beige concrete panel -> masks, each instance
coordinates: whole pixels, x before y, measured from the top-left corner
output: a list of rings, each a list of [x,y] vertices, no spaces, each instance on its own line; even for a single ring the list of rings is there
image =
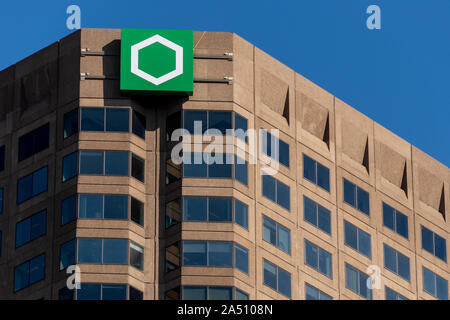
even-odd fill
[[[233,77],[233,61],[214,59],[194,59],[193,68],[194,79],[200,78],[201,79],[223,79],[226,77]]]
[[[84,56],[80,58],[80,73],[87,73],[90,75],[100,76],[103,75],[109,77],[120,77],[120,55],[115,56]]]
[[[233,34],[228,32],[220,32],[198,31],[194,31],[194,49],[215,49],[226,50],[232,52],[233,46]]]
[[[233,77],[234,97],[233,99],[236,103],[252,113],[254,112],[254,46],[242,38],[235,34],[233,34]]]
[[[375,185],[375,178],[374,165],[375,161],[374,152],[374,122],[336,97],[335,102],[336,132],[336,145],[337,157],[336,161],[337,165],[351,172],[360,179],[372,185]],[[365,148],[368,141],[368,172],[363,163]]]
[[[229,84],[225,83],[200,83],[194,82],[193,96],[190,96],[189,99],[191,101],[218,101],[229,102],[233,101],[233,86]]]
[[[93,52],[106,51],[109,53],[120,53],[120,47],[121,29],[112,29],[90,28],[81,28],[81,48],[89,48],[89,51]]]
[[[120,90],[120,80],[110,79],[101,80],[93,79],[80,80],[80,98],[101,98],[118,99],[122,98]]]

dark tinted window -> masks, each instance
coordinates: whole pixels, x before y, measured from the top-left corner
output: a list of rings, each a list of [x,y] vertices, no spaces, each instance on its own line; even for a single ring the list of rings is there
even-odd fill
[[[394,231],[399,234],[408,239],[408,217],[402,213],[396,210],[383,202],[383,225]]]
[[[315,160],[303,154],[303,172],[304,178],[312,182],[325,190],[329,192],[330,190],[330,176],[329,169]]]
[[[67,138],[78,132],[78,109],[75,109],[65,114],[64,115],[64,119],[63,138]]]
[[[401,295],[395,291],[391,289],[386,286],[385,289],[385,300],[408,300],[407,298]]]
[[[102,219],[103,213],[103,194],[79,194],[79,212],[78,217],[81,219]]]
[[[23,263],[23,264],[19,265],[14,268],[14,291],[16,292],[37,282],[44,279],[45,271],[45,254],[41,254],[41,255],[34,258]]]
[[[75,239],[74,239],[62,244],[60,248],[60,263],[59,270],[62,270],[70,266],[75,264]]]
[[[133,110],[132,113],[132,132],[139,137],[143,139],[145,139],[146,120],[145,116],[140,113]]]
[[[127,286],[122,284],[102,284],[102,299],[100,300],[126,300],[127,296]]]
[[[238,200],[235,200],[235,222],[239,225],[246,229],[248,229],[248,206],[242,202]]]
[[[186,221],[207,221],[207,197],[183,197],[183,203],[184,207],[183,211],[184,215],[183,219]]]
[[[105,151],[105,175],[124,176],[129,176],[129,153],[126,151]]]
[[[368,276],[357,269],[353,267],[348,264],[345,264],[346,272],[346,287],[356,293],[370,300],[372,299],[372,290],[367,287],[367,282]]]
[[[131,197],[131,220],[138,224],[142,226],[144,225],[144,203],[138,200],[133,197]]]
[[[214,155],[209,155],[209,159],[208,170],[208,177],[213,178],[232,178],[232,165],[228,158],[226,154],[216,154],[213,156]]]
[[[286,209],[286,210],[290,210],[290,187],[287,185],[269,175],[262,174],[262,195],[275,202]]]
[[[128,219],[128,195],[106,194],[79,194],[79,219],[103,219],[120,220],[124,220]]]
[[[47,190],[47,167],[38,170],[18,180],[18,185],[17,200],[18,204],[19,204]]]
[[[247,249],[237,244],[235,244],[235,267],[243,272],[248,274],[249,271],[248,267],[249,269],[248,263],[249,265],[248,251]]]
[[[405,279],[409,281],[410,279],[410,262],[409,258],[392,248],[384,244],[384,266],[389,270]]]
[[[77,240],[78,246],[77,262],[79,263],[102,264],[102,239],[88,238],[80,238]]]
[[[3,189],[0,189],[0,215],[3,211]]]
[[[129,132],[129,109],[113,108],[106,108],[106,131],[113,132]]]
[[[129,300],[143,300],[143,292],[134,288],[135,287],[129,286]]]
[[[332,297],[328,295],[314,287],[306,283],[305,285],[306,295],[306,300],[332,300]]]
[[[188,266],[206,266],[207,262],[206,245],[206,241],[183,241],[183,265]]]
[[[76,219],[76,205],[77,197],[78,196],[74,195],[62,201],[61,208],[61,225],[64,225]]]
[[[81,150],[80,153],[80,174],[95,175],[104,175],[104,151],[85,150]]]
[[[423,267],[422,269],[423,275],[423,289],[428,293],[441,300],[448,300],[448,280],[444,279],[427,268]]]
[[[233,249],[233,245],[232,242],[216,241],[208,241],[208,266],[225,267],[231,267],[233,264],[233,257],[232,253]]]
[[[113,195],[109,194],[104,196],[104,211],[103,218],[106,219],[126,220],[128,217],[128,195]]]
[[[206,131],[207,127],[207,111],[206,111],[185,110],[184,113],[184,128],[189,131],[190,134],[202,134]],[[201,132],[194,132],[194,124],[196,122],[200,122],[196,124],[200,127]]]
[[[5,146],[0,146],[0,172],[4,170],[5,168]]]
[[[290,158],[289,150],[289,144],[283,141],[270,133],[266,130],[262,130],[261,132],[262,148],[262,152],[272,158],[276,160],[283,165],[289,168],[289,156]]]
[[[344,178],[343,180],[344,194],[344,201],[348,204],[369,216],[370,214],[370,200],[369,193],[363,189],[350,182]]]
[[[45,234],[46,232],[46,210],[42,210],[44,211],[39,212],[26,219],[21,221],[16,224],[16,248],[21,246]]]
[[[235,164],[234,166],[235,172],[234,176],[236,180],[247,186],[248,184],[248,164],[245,160],[240,158],[236,156],[235,159]]]
[[[243,117],[236,113],[234,113],[235,117],[234,118],[234,122],[235,136],[242,140],[246,142],[248,141],[248,136],[247,138],[246,134],[248,127],[248,123],[247,119]]]
[[[263,283],[273,289],[290,298],[291,296],[291,274],[285,270],[275,265],[264,259],[263,260],[263,266],[264,270],[263,275]]]
[[[146,181],[145,180],[145,161],[141,158],[137,156],[134,154],[132,154],[132,177],[142,182]]]
[[[63,164],[62,181],[64,182],[76,176],[78,172],[78,152],[74,152],[74,153],[68,155],[63,158]]]
[[[305,196],[304,197],[304,220],[308,222],[317,227],[326,233],[331,234],[331,212],[327,209],[318,204]]]
[[[215,129],[219,130],[222,134],[226,134],[226,130],[228,129],[232,129],[232,112],[228,111],[209,111],[209,122],[208,129]]]
[[[422,243],[422,248],[432,254],[444,261],[447,262],[446,255],[446,240],[442,237],[421,225]]]
[[[332,276],[332,267],[331,254],[307,240],[305,238],[305,264],[313,268],[327,276],[331,278]]]
[[[44,125],[20,137],[19,138],[19,149],[18,160],[19,162],[43,150],[48,148],[49,144],[49,123]]]
[[[371,256],[371,238],[369,234],[358,228],[352,224],[344,220],[345,244],[350,247],[354,249],[364,255],[370,258]]]
[[[72,290],[66,287],[62,287],[58,292],[58,300],[74,300],[74,290]]]
[[[166,141],[171,141],[172,135],[175,130],[181,128],[181,112],[176,112],[176,113],[169,115],[166,120]]]
[[[130,242],[130,265],[142,271],[144,266],[143,267],[144,261],[144,248],[139,245],[131,241]]]
[[[208,220],[212,222],[232,222],[232,198],[228,197],[209,197],[209,211]]]
[[[101,284],[87,283],[81,283],[81,288],[76,290],[76,299],[79,300],[101,300]]]
[[[81,130],[84,131],[104,131],[104,113],[105,109],[103,108],[81,108]]]

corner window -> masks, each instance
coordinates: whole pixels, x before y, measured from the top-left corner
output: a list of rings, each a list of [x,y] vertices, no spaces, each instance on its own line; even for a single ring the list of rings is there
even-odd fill
[[[76,176],[78,172],[78,152],[74,152],[74,153],[68,155],[63,158],[63,164],[62,181],[64,182]]]
[[[142,114],[134,110],[132,112],[132,133],[141,138],[145,140],[146,121],[146,117]]]
[[[145,161],[141,158],[134,154],[132,154],[132,177],[142,182],[146,181],[145,180]]]
[[[110,239],[88,238],[78,238],[78,263],[99,264],[127,264],[128,248],[128,240],[122,239]]]
[[[19,179],[17,186],[17,203],[20,204],[27,200],[28,200],[37,195],[47,190],[47,167],[44,167],[26,176]]]
[[[234,174],[235,179],[241,183],[246,186],[248,186],[248,163],[243,159],[235,155]]]
[[[144,217],[145,213],[144,208],[144,203],[138,200],[133,197],[131,197],[131,220],[135,222],[137,224],[141,226],[144,226]]]
[[[144,261],[144,248],[139,245],[131,241],[130,240],[129,247],[130,245],[129,251],[130,249],[130,265],[134,267],[139,270],[143,271]]]
[[[37,213],[26,219],[21,221],[16,224],[16,248],[21,246],[46,234],[46,217],[47,213],[45,209],[42,211]]]
[[[246,135],[248,128],[248,120],[237,113],[234,113],[234,124],[235,136],[239,139],[247,143],[248,141],[248,136]]]
[[[344,198],[344,202],[355,208],[368,216],[370,215],[370,204],[369,193],[344,178],[343,180]]]
[[[77,133],[78,133],[78,109],[74,109],[74,110],[64,114],[64,122],[63,135],[64,139],[69,137]]]

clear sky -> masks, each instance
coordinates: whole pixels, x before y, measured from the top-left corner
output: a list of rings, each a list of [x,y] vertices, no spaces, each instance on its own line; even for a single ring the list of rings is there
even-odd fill
[[[69,1],[63,0],[23,1],[2,1],[0,16],[0,70],[22,59],[72,32],[66,28],[66,8],[73,3],[81,7],[81,27],[114,28],[161,28],[235,32],[258,47],[360,111],[446,165],[450,168],[450,0],[293,0],[289,1],[243,0],[218,1],[188,0],[87,0]],[[374,4],[381,8],[381,30],[370,30],[366,28],[367,7]]]

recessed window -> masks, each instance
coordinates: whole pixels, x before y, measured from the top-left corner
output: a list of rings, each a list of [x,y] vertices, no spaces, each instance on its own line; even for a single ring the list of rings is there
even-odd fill
[[[247,143],[248,141],[247,131],[248,129],[248,120],[242,116],[237,113],[234,113],[234,124],[235,136],[241,140]]]
[[[105,151],[105,175],[116,176],[129,176],[129,167],[128,162],[129,156],[129,152],[123,151]]]
[[[104,131],[104,108],[81,108],[81,131]]]
[[[30,199],[35,196],[47,190],[47,167],[44,167],[26,176],[19,179],[18,182],[17,199],[17,203],[20,204],[25,201]]]
[[[63,200],[61,204],[61,225],[64,225],[76,219],[76,214],[77,210],[76,205],[77,197],[78,196],[74,195],[70,197]]]
[[[209,204],[208,217],[208,221],[215,222],[232,222],[232,198],[226,197],[208,197]]]
[[[311,242],[305,239],[305,264],[320,272],[330,278],[332,278],[332,261],[331,254],[325,250],[317,246]]]
[[[76,300],[143,300],[143,293],[135,288],[131,286],[123,284],[118,284],[82,283],[80,289],[76,289]]]
[[[274,159],[289,169],[290,164],[289,159],[290,156],[289,151],[289,144],[271,134],[266,130],[261,130],[262,152],[268,156]]]
[[[234,294],[234,300],[248,300],[248,294],[233,287],[217,286],[182,286],[182,299],[185,300],[233,300],[233,292]],[[167,300],[175,294],[170,294],[166,291],[166,300]],[[175,288],[170,291],[179,292],[179,288]],[[174,295],[179,297],[179,293]]]
[[[166,141],[171,141],[172,135],[174,131],[181,128],[181,112],[179,111],[170,115],[166,118]]]
[[[5,146],[0,146],[0,172],[2,172],[5,168]]]
[[[208,116],[208,112],[206,111],[190,110],[185,110],[183,114],[184,124],[184,129],[188,130],[188,131],[191,135],[194,134],[202,134],[207,130],[208,126],[207,120]],[[195,132],[195,127],[196,125],[199,130],[199,132]]]
[[[138,200],[133,197],[131,197],[131,220],[133,221],[139,225],[144,226],[144,217],[145,213],[144,208],[144,203]]]
[[[75,152],[68,155],[63,158],[63,164],[62,181],[64,182],[76,176],[78,172],[78,152]]]
[[[209,119],[208,128],[211,129],[215,129],[220,131],[223,135],[227,134],[227,130],[231,130],[232,128],[232,112],[228,111],[209,111]]]
[[[104,151],[85,150],[81,150],[80,153],[80,174],[95,175],[104,175]]]
[[[358,228],[352,224],[344,220],[345,244],[371,259],[371,235]]]
[[[14,293],[33,284],[39,281],[44,279],[45,275],[45,253],[38,256],[19,265],[14,268]]]
[[[78,133],[78,109],[74,109],[74,110],[64,114],[64,122],[63,135],[64,139],[69,137],[73,135],[74,134]]]
[[[262,195],[272,201],[275,202],[290,212],[290,187],[287,185],[267,174],[262,174]]]
[[[0,214],[3,213],[3,201],[4,193],[2,188],[0,188]]]
[[[141,158],[134,154],[132,154],[132,177],[142,182],[146,181],[145,180],[145,161]]]
[[[372,289],[369,289],[367,285],[368,276],[359,270],[346,263],[345,265],[346,271],[346,287],[357,294],[367,299],[372,300]]]
[[[249,265],[249,259],[248,250],[245,248],[237,244],[234,244],[235,248],[235,264],[236,268],[247,274],[249,273],[249,268],[248,263]]]
[[[357,209],[365,214],[369,216],[370,214],[370,204],[369,193],[344,178],[343,180],[344,198],[344,202]]]
[[[290,230],[280,224],[269,218],[263,215],[263,240],[268,242],[282,250],[290,254]]]
[[[144,262],[144,248],[137,244],[131,241],[130,240],[129,246],[130,244],[130,265],[141,271],[143,270]]]
[[[110,239],[88,238],[79,238],[77,247],[78,251],[78,263],[97,264],[127,264],[128,248],[128,240],[122,239]]]
[[[48,148],[49,146],[49,129],[50,127],[48,123],[20,137],[19,138],[19,145],[18,162],[22,161]]]
[[[69,241],[62,244],[60,248],[60,263],[59,270],[61,270],[65,269],[70,266],[75,264],[75,239],[73,239]]]
[[[331,234],[331,212],[317,203],[305,196],[304,197],[304,220],[315,226],[326,233]]]
[[[143,139],[145,139],[146,121],[146,117],[142,114],[134,110],[132,112],[132,132],[137,136]]]
[[[390,206],[383,202],[383,225],[387,227],[407,239],[408,239],[408,217],[402,213],[396,210]]]
[[[385,289],[385,300],[408,300],[407,298],[401,295],[395,291],[386,286]]]
[[[308,180],[317,185],[323,189],[329,192],[330,190],[330,174],[329,169],[320,163],[304,154],[303,155],[303,172],[304,178]]]
[[[16,223],[16,248],[21,246],[46,234],[46,217],[47,213],[45,209],[20,222]]]
[[[447,261],[446,254],[446,240],[442,237],[421,225],[422,244],[422,248],[440,259],[446,262]]]
[[[239,225],[248,230],[248,206],[244,203],[236,199],[234,200],[235,206],[235,222]]]
[[[181,202],[181,198],[177,198],[167,203],[166,204],[166,210],[165,223],[165,227],[168,228],[181,222],[182,220],[183,211]]]
[[[80,150],[80,174],[91,175],[99,175],[122,176],[129,176],[129,151],[110,151],[88,150]]]
[[[328,295],[316,288],[312,286],[307,283],[305,283],[306,299],[304,300],[332,300],[332,297]]]
[[[290,298],[291,298],[291,274],[285,270],[275,265],[264,259],[263,260],[263,283],[271,288],[276,291]]]
[[[165,272],[169,272],[175,270],[179,268],[181,264],[180,259],[180,253],[179,242],[174,242],[176,243],[172,244],[165,249]]]
[[[410,280],[410,259],[406,256],[397,251],[384,243],[384,264],[385,268],[389,270],[403,278],[408,281]]]
[[[441,277],[430,270],[422,266],[423,276],[423,287],[424,291],[441,300],[448,300],[448,280]]]
[[[243,184],[243,185],[248,186],[248,163],[243,159],[237,156],[235,156],[234,172],[234,176],[236,180]]]

